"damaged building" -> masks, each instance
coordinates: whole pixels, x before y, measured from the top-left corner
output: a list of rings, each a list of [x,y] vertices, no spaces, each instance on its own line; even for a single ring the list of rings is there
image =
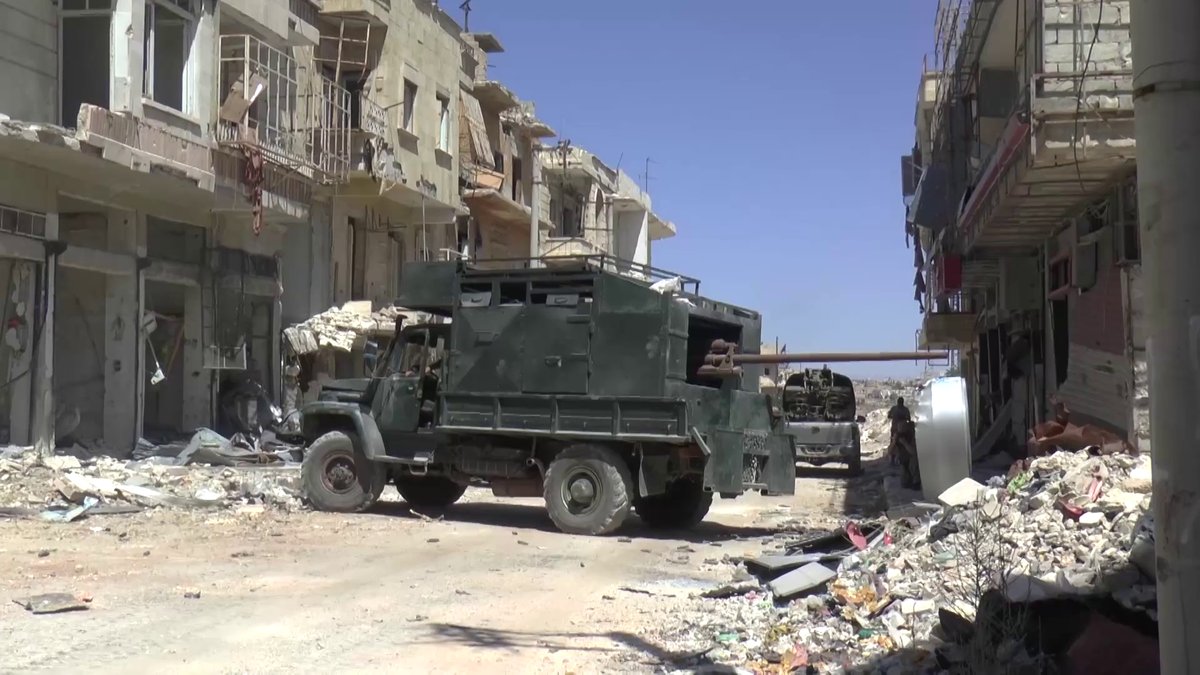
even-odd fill
[[[541,152],[542,175],[549,194],[550,230],[540,241],[540,254],[549,261],[564,257],[607,255],[613,257],[620,273],[641,275],[640,267],[651,266],[651,243],[655,241],[672,237],[676,234],[675,225],[654,213],[649,195],[621,170],[612,169],[592,153],[564,141]]]
[[[569,241],[580,252],[603,252],[649,264],[649,242],[675,232],[649,208],[649,199],[630,179],[576,150],[566,163],[551,159],[543,144],[556,133],[519,97],[488,75],[488,57],[503,50],[495,35],[466,32],[431,0],[61,0],[57,2],[0,0],[0,81],[7,91],[0,105],[0,380],[0,443],[46,446],[76,443],[120,455],[141,439],[168,438],[207,426],[221,428],[226,394],[251,382],[276,402],[296,379],[295,347],[282,332],[338,307],[343,328],[390,317],[403,263],[416,260],[525,258],[558,251]],[[540,214],[538,248],[529,246],[535,203]],[[542,163],[565,171],[538,179]],[[345,359],[330,370],[362,370]],[[587,195],[568,210],[576,188]]]
[[[6,87],[0,118],[0,268],[5,337],[0,366],[6,374],[0,400],[0,442],[46,446],[73,441],[126,453],[139,437],[177,434],[217,423],[221,393],[247,379],[277,393],[286,241],[308,235],[322,210],[321,191],[345,180],[349,160],[345,89],[322,75],[308,56],[318,43],[317,6],[305,0],[277,4],[251,0],[63,0],[62,2],[0,2],[0,80]]]
[[[916,296],[924,313],[919,346],[956,349],[968,387],[976,457],[998,446],[1024,447],[1030,428],[1049,417],[1054,400],[1067,405],[1073,423],[1097,425],[1118,435],[1142,451],[1150,450],[1142,285],[1138,235],[1130,3],[1053,0],[942,0],[938,8],[936,45],[921,77],[916,116],[917,138],[912,153],[901,160],[908,213],[905,229],[914,253]]]

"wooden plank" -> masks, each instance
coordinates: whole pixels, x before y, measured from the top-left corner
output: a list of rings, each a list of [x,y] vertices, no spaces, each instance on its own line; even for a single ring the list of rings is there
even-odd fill
[[[460,92],[460,100],[470,132],[472,145],[475,155],[476,161],[489,166],[493,165],[493,152],[487,134],[485,121],[479,101],[473,96],[466,92]]]

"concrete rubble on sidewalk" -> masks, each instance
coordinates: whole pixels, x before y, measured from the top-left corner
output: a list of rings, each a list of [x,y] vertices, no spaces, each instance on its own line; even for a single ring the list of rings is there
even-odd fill
[[[235,467],[176,463],[174,458],[151,457],[144,460],[125,461],[103,456],[82,459],[69,455],[43,456],[31,448],[10,447],[0,450],[0,518],[30,518],[56,522],[70,522],[89,515],[125,513],[156,507],[196,508],[231,508],[249,504],[261,504],[284,509],[300,508],[299,464],[278,461],[271,464]],[[220,437],[210,433],[209,440]]]
[[[680,622],[656,637],[672,653],[698,655],[688,667],[708,662],[756,673],[792,672],[780,666],[812,672],[967,672],[982,666],[1020,667],[1052,658],[1081,658],[1071,645],[1101,628],[1146,651],[1155,643],[1156,619],[1149,458],[1121,454],[1098,456],[1082,452],[1063,452],[1014,464],[1008,475],[995,478],[972,499],[955,500],[956,506],[922,505],[893,511],[896,517],[851,550],[827,547],[838,559],[811,563],[805,578],[813,589],[784,601],[771,592],[781,570],[746,560],[746,568],[760,575],[757,586],[717,598],[696,597],[694,610],[683,614]],[[1063,604],[1076,609],[1052,623],[1065,626],[1070,640],[1043,654],[1031,654],[1021,644],[1044,620],[1043,612],[1063,612]],[[998,606],[1010,615],[1039,617],[1010,625],[1007,634],[996,635]],[[747,570],[736,569],[733,580],[745,584]],[[829,574],[817,573],[815,563],[831,569]],[[979,639],[994,646],[980,650]]]

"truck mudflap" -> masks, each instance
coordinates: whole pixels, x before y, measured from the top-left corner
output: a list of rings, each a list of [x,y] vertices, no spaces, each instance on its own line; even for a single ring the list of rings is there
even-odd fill
[[[705,441],[709,454],[705,467],[704,480],[706,488],[719,493],[739,493],[751,489],[763,491],[769,495],[792,495],[795,491],[795,471],[793,442],[790,436],[763,430],[735,430],[718,428],[707,432]]]

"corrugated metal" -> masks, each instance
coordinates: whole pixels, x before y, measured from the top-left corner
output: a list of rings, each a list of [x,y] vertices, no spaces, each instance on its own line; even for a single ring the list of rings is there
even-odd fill
[[[1058,394],[1077,417],[1072,420],[1077,423],[1097,423],[1124,432],[1128,430],[1131,411],[1129,396],[1130,380],[1132,376],[1132,367],[1127,357],[1092,349],[1076,344],[1071,344],[1070,348],[1067,379],[1060,388]]]

